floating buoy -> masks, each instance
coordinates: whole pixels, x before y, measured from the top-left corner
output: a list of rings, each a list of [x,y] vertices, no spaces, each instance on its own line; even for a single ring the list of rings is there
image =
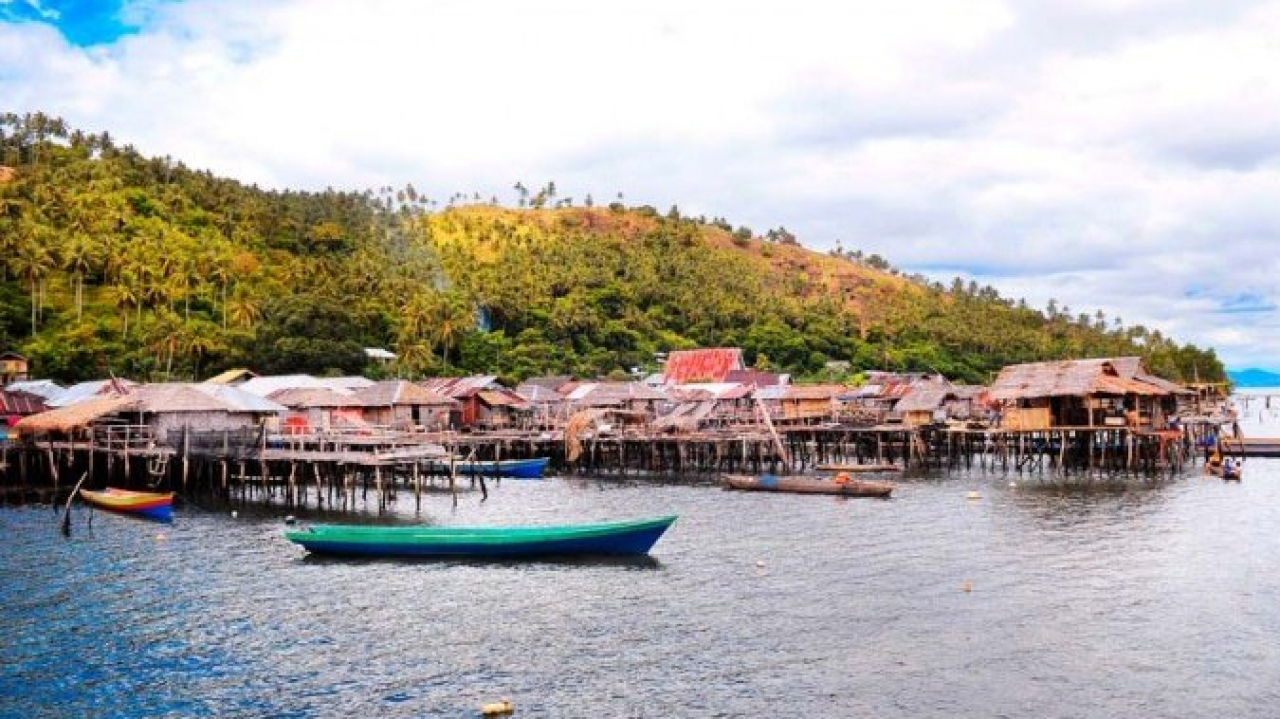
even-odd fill
[[[1010,481],[1007,485],[1011,488],[1016,488],[1018,484],[1014,481]]]
[[[166,541],[167,538],[165,534],[158,534],[156,535],[155,536],[155,541],[160,542]]]
[[[960,588],[962,592],[969,593],[972,591],[972,584],[968,579],[962,582]]]
[[[291,526],[295,524],[297,519],[292,515],[288,515],[284,520],[285,524]]]
[[[501,701],[487,703],[481,706],[481,711],[484,716],[497,716],[514,713],[514,705],[508,698]]]
[[[238,517],[238,511],[232,509],[231,513],[231,517],[234,519]]]
[[[975,491],[969,491],[965,497],[969,500],[977,500],[981,498],[980,492]]]
[[[762,559],[756,561],[756,567],[761,568],[765,567],[766,566],[766,562]]]

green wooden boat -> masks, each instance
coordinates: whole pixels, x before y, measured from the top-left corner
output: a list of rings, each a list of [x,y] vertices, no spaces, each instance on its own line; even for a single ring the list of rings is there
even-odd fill
[[[504,557],[597,555],[610,556],[635,556],[647,554],[677,516],[594,524],[504,527],[382,526],[356,525],[315,525],[285,532],[285,538],[317,554],[374,557]]]

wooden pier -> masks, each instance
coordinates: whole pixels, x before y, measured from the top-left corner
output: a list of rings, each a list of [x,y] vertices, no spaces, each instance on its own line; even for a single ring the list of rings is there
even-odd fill
[[[552,474],[598,477],[656,477],[703,482],[724,473],[799,473],[834,464],[887,465],[922,471],[980,470],[1050,478],[1177,475],[1196,461],[1201,440],[1217,428],[1195,423],[1170,431],[1147,431],[1122,427],[1061,427],[1045,430],[1018,430],[890,425],[867,427],[818,424],[783,427],[731,427],[681,434],[656,433],[641,427],[565,440],[564,431],[408,432],[381,429],[347,433],[271,434],[264,428],[233,432],[182,430],[161,443],[146,426],[105,426],[78,441],[38,439],[0,445],[0,501],[59,499],[83,476],[88,486],[168,489],[202,505],[251,502],[345,510],[374,503],[382,512],[408,492],[420,510],[425,495],[457,498],[460,491],[489,491],[484,477],[460,479],[449,468],[458,462],[549,457]]]

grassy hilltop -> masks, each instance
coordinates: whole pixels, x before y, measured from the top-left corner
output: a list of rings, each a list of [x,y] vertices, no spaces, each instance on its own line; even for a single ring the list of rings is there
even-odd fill
[[[397,365],[382,371],[408,376],[489,371],[514,380],[544,372],[595,376],[654,366],[654,353],[701,346],[742,346],[748,362],[806,377],[825,377],[827,361],[849,360],[852,373],[871,368],[941,371],[956,379],[981,382],[1006,363],[1085,356],[1139,354],[1155,372],[1174,379],[1221,379],[1224,369],[1212,351],[1182,345],[1153,331],[1052,305],[1042,312],[972,283],[931,284],[919,277],[904,277],[875,254],[809,251],[783,228],[760,234],[724,222],[614,203],[607,208],[557,197],[553,183],[532,194],[517,182],[518,208],[458,195],[444,203],[421,196],[412,186],[358,192],[270,192],[190,168],[171,158],[146,157],[108,135],[69,130],[60,120],[38,115],[0,117],[0,348],[13,348],[31,357],[35,374],[66,380],[102,376],[106,369],[139,379],[200,378],[233,365],[265,371],[360,372],[365,346],[388,347],[401,356]]]

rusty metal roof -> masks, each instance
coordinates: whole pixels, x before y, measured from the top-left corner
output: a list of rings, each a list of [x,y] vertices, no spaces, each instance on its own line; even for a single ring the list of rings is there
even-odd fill
[[[489,407],[507,406],[516,409],[523,409],[531,406],[524,398],[512,391],[503,389],[504,390],[489,390],[477,392],[476,396],[482,403]]]
[[[24,416],[43,412],[48,409],[40,396],[22,391],[14,391],[0,390],[0,414]]]
[[[742,350],[738,348],[711,348],[707,349],[672,351],[667,358],[664,371],[664,376],[667,383],[679,384],[693,382],[724,382],[730,371],[743,369]]]
[[[457,399],[465,398],[482,390],[494,389],[498,387],[496,375],[478,375],[466,377],[432,378],[421,380],[416,384],[438,394]]]

